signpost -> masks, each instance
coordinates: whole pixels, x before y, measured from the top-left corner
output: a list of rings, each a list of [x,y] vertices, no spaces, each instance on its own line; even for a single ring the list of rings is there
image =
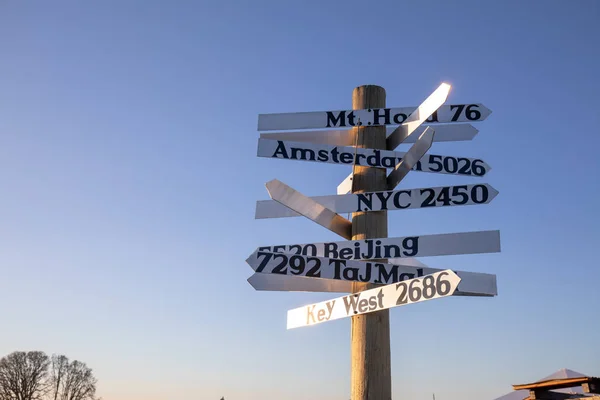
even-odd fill
[[[490,171],[490,166],[481,159],[433,154],[427,154],[434,143],[472,140],[478,131],[472,124],[486,119],[492,111],[480,103],[445,105],[451,86],[444,82],[418,106],[387,108],[384,88],[367,85],[354,88],[351,110],[344,110],[267,114],[259,114],[257,157],[274,158],[353,166],[353,171],[337,188],[337,195],[306,196],[277,179],[267,182],[266,187],[271,200],[256,201],[255,219],[267,219],[303,216],[347,240],[330,242],[260,246],[245,260],[255,273],[247,280],[258,291],[318,292],[347,293],[341,297],[288,310],[287,329],[309,326],[346,317],[351,318],[351,400],[390,400],[391,394],[389,310],[396,307],[449,296],[493,297],[498,294],[495,274],[431,268],[414,258],[419,257],[493,253],[500,252],[500,234],[496,230],[405,236],[388,238],[387,211],[489,204],[499,193],[487,183],[405,189],[396,188],[410,171],[481,177]],[[411,144],[407,151],[395,151],[401,143]],[[351,220],[344,218],[343,213],[352,213]]]

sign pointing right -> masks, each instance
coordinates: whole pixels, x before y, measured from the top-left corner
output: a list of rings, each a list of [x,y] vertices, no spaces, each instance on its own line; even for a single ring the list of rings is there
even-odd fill
[[[287,316],[287,329],[313,325],[332,320],[358,315],[443,297],[452,296],[462,279],[451,270],[444,270],[430,275],[363,291],[359,293],[352,294],[331,300],[289,310]]]

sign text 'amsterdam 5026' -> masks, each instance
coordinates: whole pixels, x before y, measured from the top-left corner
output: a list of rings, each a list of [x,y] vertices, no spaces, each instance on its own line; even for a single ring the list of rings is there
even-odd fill
[[[276,140],[259,139],[258,143],[257,156],[261,157],[335,164],[342,165],[355,165],[371,167],[394,168],[401,162],[406,153],[384,150],[371,149],[296,142],[288,142]],[[473,176],[483,176],[492,168],[481,159],[464,157],[437,155],[431,154],[418,161],[412,171]]]

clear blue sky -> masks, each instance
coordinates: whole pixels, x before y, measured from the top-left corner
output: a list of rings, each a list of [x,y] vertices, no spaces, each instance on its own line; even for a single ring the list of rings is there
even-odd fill
[[[325,294],[256,292],[246,281],[252,271],[244,260],[259,245],[332,241],[340,238],[306,219],[254,220],[255,201],[269,198],[263,184],[276,177],[308,195],[333,194],[338,183],[349,173],[349,167],[257,158],[257,114],[350,108],[353,87],[373,83],[386,88],[388,106],[417,106],[443,81],[453,84],[450,103],[483,103],[493,111],[472,142],[434,143],[435,153],[482,158],[494,168],[484,179],[433,174],[409,174],[401,188],[488,182],[501,192],[490,205],[390,212],[389,235],[394,236],[500,229],[502,253],[422,258],[431,267],[497,273],[500,296],[493,298],[449,298],[391,310],[393,394],[396,399],[428,400],[435,391],[437,400],[492,399],[510,390],[512,384],[535,380],[563,367],[599,376],[598,319],[600,273],[596,253],[600,239],[598,199],[600,195],[598,64],[600,2],[594,1],[457,1],[305,2],[147,1],[2,2],[0,6],[0,281],[0,353],[34,349],[65,354],[89,363],[99,377],[99,394],[108,400],[285,399],[337,400],[349,398],[349,319],[286,331],[286,310],[340,295]]]

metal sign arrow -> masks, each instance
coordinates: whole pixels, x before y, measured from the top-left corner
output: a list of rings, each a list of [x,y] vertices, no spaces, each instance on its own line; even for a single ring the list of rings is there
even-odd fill
[[[387,150],[393,150],[408,137],[440,107],[447,99],[451,86],[443,82],[415,111],[408,116],[406,120],[389,135],[386,140],[386,146]],[[388,178],[388,187],[394,188],[407,174],[412,166],[407,169],[407,163],[402,163],[404,164],[397,172],[393,171]],[[344,194],[351,191],[354,170],[338,187],[338,194]],[[428,127],[420,136],[415,145],[419,143],[422,139],[429,141],[429,145],[414,162],[413,165],[420,159],[431,146],[433,139],[433,132],[430,139],[425,134],[430,128]],[[340,192],[340,187],[344,190],[348,188],[347,192]],[[419,152],[421,148],[413,150]],[[411,150],[415,149],[414,145]]]
[[[449,207],[489,204],[499,193],[496,189],[487,183],[477,184],[417,188],[376,192],[369,192],[340,195],[310,196],[313,200],[336,213],[343,214],[357,212],[392,210],[404,210],[420,208]],[[298,217],[299,214],[273,200],[257,200],[255,210],[255,219]]]
[[[289,310],[287,314],[287,329],[313,325],[332,320],[358,315],[429,300],[450,296],[454,293],[461,280],[457,274],[448,269],[426,276],[366,290],[331,300]]]
[[[273,275],[283,275],[289,277],[304,277],[322,279],[379,284],[390,284],[442,271],[442,269],[425,267],[418,268],[411,265],[410,259],[402,259],[396,264],[373,261],[361,261],[347,260],[324,257],[316,257],[297,254],[272,252],[266,252],[257,250],[246,259],[249,266],[257,273]],[[497,296],[496,275],[463,271],[454,271],[462,280],[457,290],[461,295],[470,296]]]
[[[388,190],[393,190],[410,171],[431,147],[435,131],[429,126],[421,135],[417,141],[409,150],[402,159],[402,160],[387,177],[387,186]]]
[[[442,83],[404,122],[393,131],[391,135],[387,138],[386,142],[388,150],[393,150],[409,136],[439,108],[447,99],[451,86],[445,83]]]
[[[306,142],[318,144],[326,144],[338,146],[354,146],[356,142],[356,130],[352,129],[346,129],[344,130],[295,131],[288,131],[269,133],[260,133],[260,138],[271,140],[279,140],[297,142]],[[437,124],[435,128],[436,133],[434,138],[434,142],[446,142],[469,141],[473,139],[478,133],[478,129],[471,124],[445,124],[441,125]],[[404,144],[410,144],[415,143],[417,139],[429,125],[424,123],[417,128],[401,142]],[[388,135],[397,129],[389,125],[386,129]]]
[[[343,217],[290,187],[277,179],[273,179],[265,184],[270,197],[274,200],[337,234],[349,240],[352,239],[352,223]]]

